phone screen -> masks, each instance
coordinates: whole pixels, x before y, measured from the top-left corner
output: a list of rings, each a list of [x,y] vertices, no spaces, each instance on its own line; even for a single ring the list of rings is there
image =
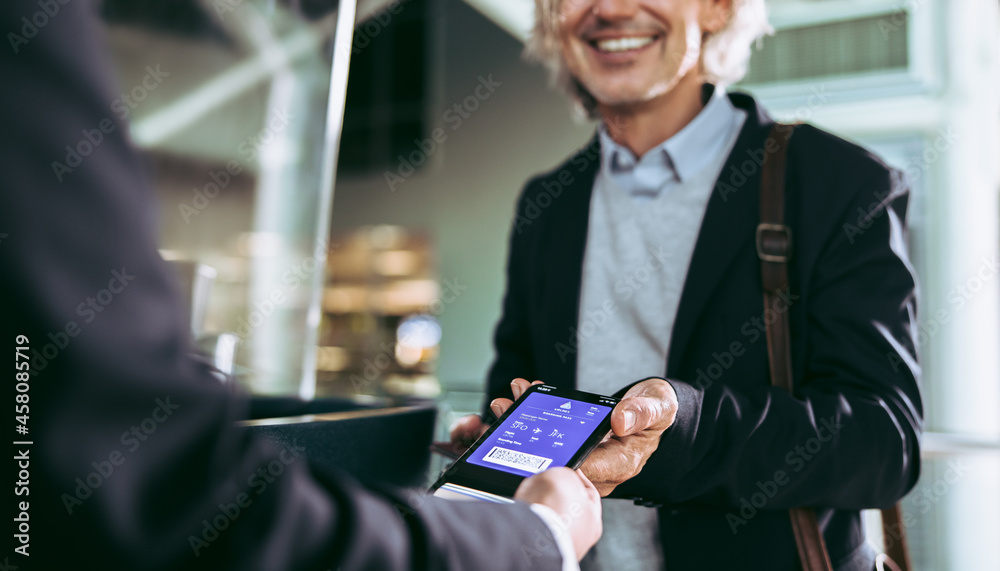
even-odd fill
[[[530,387],[457,461],[444,471],[430,491],[442,497],[508,502],[524,479],[552,467],[567,466],[576,470],[610,430],[611,413],[618,402],[618,398],[540,384]]]
[[[521,476],[530,476],[553,466],[565,466],[611,412],[613,407],[538,392],[530,392],[516,406],[516,410],[503,419],[503,424],[499,426],[483,441],[479,443],[466,461],[472,464]]]

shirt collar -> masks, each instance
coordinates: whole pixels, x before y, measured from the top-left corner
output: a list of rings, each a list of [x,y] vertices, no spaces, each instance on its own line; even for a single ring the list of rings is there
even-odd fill
[[[601,143],[602,167],[610,173],[624,173],[632,169],[638,164],[645,166],[655,165],[673,173],[680,182],[688,180],[710,164],[723,149],[727,142],[727,136],[738,112],[729,100],[723,87],[715,87],[704,107],[697,116],[676,134],[647,152],[638,161],[632,152],[612,139],[603,121],[598,128]]]

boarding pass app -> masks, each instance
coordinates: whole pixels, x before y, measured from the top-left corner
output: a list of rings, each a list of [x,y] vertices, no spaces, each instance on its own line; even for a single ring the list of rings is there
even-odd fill
[[[503,425],[496,428],[486,441],[482,442],[466,461],[473,464],[522,476],[529,476],[555,466],[565,466],[611,412],[612,407],[536,392],[526,394],[523,400],[515,404],[517,410],[503,419]]]

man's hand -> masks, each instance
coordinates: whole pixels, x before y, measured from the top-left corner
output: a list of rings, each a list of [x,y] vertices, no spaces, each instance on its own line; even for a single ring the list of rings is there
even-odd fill
[[[620,484],[638,474],[658,445],[662,433],[673,424],[678,406],[676,394],[671,385],[663,379],[649,379],[633,386],[613,411],[611,422],[612,432],[590,455],[580,469],[594,485],[603,497],[608,495]],[[511,385],[516,400],[531,386],[542,382],[529,383],[524,379],[515,379]],[[510,399],[497,398],[490,404],[495,413],[506,411],[513,403]]]
[[[663,379],[650,379],[634,385],[612,412],[612,433],[592,452],[580,469],[594,484],[602,497],[609,495],[617,486],[638,474],[659,444],[662,433],[673,424],[678,408],[676,393],[671,385]]]
[[[463,453],[483,434],[488,430],[489,425],[484,422],[479,415],[474,414],[461,417],[452,424],[450,431],[450,442],[453,451],[459,455]]]
[[[462,417],[455,421],[450,428],[450,439],[453,450],[459,454],[463,453],[488,430],[489,424],[485,423],[479,415],[472,414]],[[516,401],[531,384],[541,384],[543,381],[535,381],[529,384],[526,379],[516,379],[510,384]],[[496,417],[500,417],[512,403],[511,399],[499,398],[491,402],[491,409]]]
[[[563,467],[558,467],[541,472],[522,481],[513,498],[529,503],[545,505],[555,511],[566,525],[572,539],[578,561],[593,547],[602,534],[602,525],[600,495],[592,483],[582,473]]]

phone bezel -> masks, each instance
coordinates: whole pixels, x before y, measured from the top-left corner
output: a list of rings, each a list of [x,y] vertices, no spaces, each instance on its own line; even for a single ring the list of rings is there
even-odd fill
[[[620,402],[618,398],[580,391],[573,389],[562,389],[549,385],[539,384],[532,386],[499,418],[490,427],[470,448],[446,470],[430,489],[431,493],[446,483],[451,483],[506,497],[512,497],[520,483],[527,477],[499,470],[468,463],[467,459],[511,416],[526,399],[527,395],[537,392],[586,403],[607,406],[613,409]],[[573,469],[578,469],[589,455],[610,431],[611,412],[596,427],[570,459],[567,466]]]

